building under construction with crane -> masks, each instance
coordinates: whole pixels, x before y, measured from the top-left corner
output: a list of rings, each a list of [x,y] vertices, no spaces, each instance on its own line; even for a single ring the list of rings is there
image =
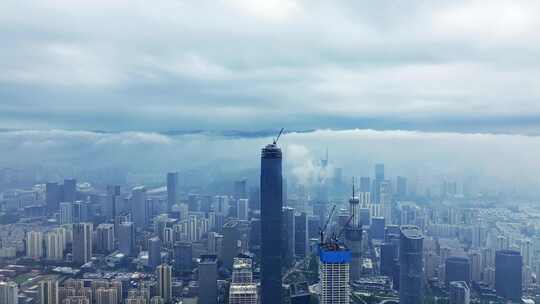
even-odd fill
[[[359,211],[359,207],[360,203],[359,198],[355,196],[355,191],[354,178],[353,181],[352,196],[349,201],[349,213],[350,217],[346,226],[344,227],[345,231],[345,241],[348,247],[351,251],[352,256],[350,268],[350,280],[354,281],[360,279],[361,270],[362,264],[361,252],[362,248],[362,224],[360,220]]]
[[[324,234],[335,209],[335,205],[331,211],[329,216],[325,224],[320,233],[321,237],[319,247],[319,280],[320,295],[319,299],[321,304],[348,304],[350,300],[349,268],[352,257],[351,252],[346,245],[339,241],[341,235],[344,229],[341,230],[337,237],[335,235],[326,239]]]

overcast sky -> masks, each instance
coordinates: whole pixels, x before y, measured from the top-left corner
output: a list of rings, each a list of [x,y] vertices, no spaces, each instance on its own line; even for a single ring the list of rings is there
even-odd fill
[[[152,1],[122,0],[2,0],[0,6],[0,128],[17,129],[125,130],[152,131],[202,129],[228,130],[237,129],[252,130],[285,127],[290,129],[323,128],[347,129],[352,128],[399,129],[428,131],[540,134],[540,1],[369,1],[201,0],[193,1],[171,0]]]

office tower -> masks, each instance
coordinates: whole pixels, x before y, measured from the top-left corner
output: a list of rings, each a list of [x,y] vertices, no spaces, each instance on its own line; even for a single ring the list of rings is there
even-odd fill
[[[46,258],[49,260],[63,260],[63,254],[65,246],[65,237],[62,233],[63,228],[58,228],[57,230],[51,231],[46,234],[45,238]]]
[[[146,200],[147,202],[146,188],[143,186],[139,186],[132,189],[131,204],[131,213],[134,224],[137,229],[142,229],[148,225],[149,213],[148,215],[147,205]]]
[[[423,304],[423,282],[424,278],[422,257],[423,253],[423,237],[420,229],[415,226],[402,226],[400,233],[399,258],[399,271],[400,275],[399,284],[399,292],[400,304]]]
[[[385,225],[386,219],[383,217],[372,217],[371,222],[370,231],[370,235],[371,239],[383,240],[385,236]]]
[[[239,199],[247,199],[247,180],[243,179],[234,182],[234,198],[238,200]]]
[[[468,258],[464,257],[448,257],[445,262],[445,280],[446,286],[449,286],[449,283],[455,281],[464,281],[469,287],[471,280],[471,271],[470,262]]]
[[[495,289],[497,295],[506,299],[514,301],[520,301],[522,296],[522,259],[521,255],[518,251],[508,250],[501,250],[496,252],[495,259]]]
[[[213,255],[201,255],[198,268],[199,292],[199,304],[216,304],[218,295],[217,294],[217,256]]]
[[[256,186],[252,186],[254,187],[250,187],[249,196],[249,209],[252,210],[260,210],[260,188]]]
[[[66,179],[64,180],[63,189],[63,201],[68,202],[75,202],[77,199],[77,192],[76,179]]]
[[[96,290],[95,299],[96,297],[95,303],[98,304],[117,304],[119,300],[119,296],[118,291],[116,288],[105,288],[101,287],[103,288],[99,288]]]
[[[407,195],[407,180],[405,177],[399,176],[396,179],[396,195],[399,201],[400,200],[405,199]]]
[[[192,270],[193,251],[192,244],[187,242],[175,242],[173,249],[174,262],[173,266],[175,272],[179,274],[190,273]]]
[[[157,266],[156,273],[158,280],[158,294],[166,303],[170,303],[172,296],[172,267],[166,264],[162,264]]]
[[[360,278],[362,263],[361,253],[362,251],[362,225],[359,212],[359,199],[355,195],[354,180],[353,182],[353,190],[351,198],[349,200],[349,212],[348,217],[350,217],[347,227],[344,227],[345,231],[345,238],[347,246],[350,249],[352,258],[351,259],[350,267],[349,268],[350,272],[349,276],[351,281],[359,280]]]
[[[69,224],[73,223],[73,212],[72,203],[70,202],[63,202],[59,204],[60,208],[60,224]]]
[[[520,248],[521,254],[523,258],[523,264],[530,267],[532,264],[532,260],[533,256],[532,251],[532,243],[531,241],[527,239],[528,240],[523,241]]]
[[[223,244],[222,257],[223,267],[231,269],[233,260],[240,252],[239,243],[241,239],[239,225],[238,221],[233,220],[226,223],[223,227]],[[277,234],[279,235],[281,230],[277,230]]]
[[[39,304],[58,304],[59,300],[58,287],[58,281],[54,280],[45,280],[40,282],[39,287]]]
[[[282,222],[283,220],[282,233],[282,257],[283,261],[286,265],[290,265],[294,262],[295,252],[294,253],[295,245],[295,233],[294,212],[294,208],[288,207],[283,207],[283,217]]]
[[[371,184],[370,177],[360,177],[360,187],[359,191],[360,193],[371,192]]]
[[[293,304],[310,304],[311,296],[309,289],[309,286],[307,282],[302,282],[298,283],[292,284],[290,286],[290,296],[291,294],[290,303]]]
[[[172,206],[177,203],[178,203],[178,172],[170,172],[168,173],[167,174],[167,209],[169,213],[172,209]]]
[[[470,291],[469,286],[466,282],[460,281],[452,281],[449,285],[449,304],[469,304],[470,302]]]
[[[48,213],[52,213],[58,210],[59,209],[60,197],[60,188],[57,182],[49,182],[47,183],[46,184],[45,194],[46,208]]]
[[[77,265],[82,265],[90,261],[92,257],[92,239],[93,227],[92,223],[78,223],[73,225],[73,262]]]
[[[351,251],[340,245],[332,243],[333,244],[321,244],[319,250],[319,262],[320,296],[320,304],[349,304],[350,291],[349,280],[349,265],[352,258]]]
[[[397,252],[398,252],[396,244],[390,243],[384,242],[386,243],[381,244],[380,251],[380,271],[381,275],[392,277],[394,269],[395,261],[397,258]]]
[[[0,282],[0,303],[5,304],[18,304],[18,287],[16,283],[14,282]]]
[[[157,237],[153,237],[148,240],[148,266],[152,268],[156,268],[157,266],[161,264],[161,240]]]
[[[119,237],[119,251],[127,256],[132,256],[136,255],[135,231],[135,227],[133,222],[124,222],[118,225],[119,229],[118,235]]]
[[[304,212],[300,213],[296,213],[294,222],[295,226],[295,253],[296,257],[303,258],[308,254],[309,250],[308,226],[307,216],[308,215]]]
[[[229,292],[229,304],[257,304],[258,297],[257,290],[257,285],[253,282],[252,267],[252,263],[251,259],[247,258],[235,258],[233,263],[233,267],[232,278],[230,287]]]
[[[275,141],[262,149],[261,160],[261,177],[260,181],[261,201],[261,247],[262,251],[261,264],[261,272],[262,304],[282,303],[282,284],[281,275],[282,261],[281,257],[282,247],[281,237],[282,217],[283,200],[282,189],[282,153]]]
[[[96,239],[97,237],[96,244],[97,250],[102,253],[109,253],[114,251],[115,247],[114,228],[114,224],[99,224],[96,230]]]
[[[249,218],[249,204],[248,199],[238,199],[237,202],[237,218],[240,220],[248,220]]]
[[[26,253],[27,257],[35,259],[39,259],[44,256],[43,255],[43,234],[42,232],[34,231],[30,231],[26,233]]]

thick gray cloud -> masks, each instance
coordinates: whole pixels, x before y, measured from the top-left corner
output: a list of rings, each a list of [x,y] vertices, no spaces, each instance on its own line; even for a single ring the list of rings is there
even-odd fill
[[[538,175],[540,146],[540,136],[443,133],[434,133],[410,131],[345,130],[341,131],[320,130],[306,133],[287,133],[280,141],[284,154],[284,166],[287,177],[309,185],[318,174],[317,164],[328,147],[331,167],[343,167],[347,176],[372,175],[373,165],[378,162],[385,162],[388,176],[405,175],[412,184],[418,184],[419,190],[431,187],[438,188],[442,180],[461,182],[471,178],[480,190],[509,192],[516,190],[523,194],[539,193],[540,179]],[[84,172],[111,172],[133,174],[139,177],[130,181],[163,183],[164,173],[175,169],[183,173],[196,171],[198,175],[207,174],[209,179],[231,178],[240,172],[250,172],[251,183],[258,179],[260,149],[271,140],[265,137],[251,138],[201,134],[179,135],[174,136],[141,132],[101,133],[82,131],[53,130],[49,131],[18,131],[0,132],[0,167],[31,168],[41,168],[46,173],[55,172],[84,179]],[[102,173],[97,179],[103,182],[108,176]]]
[[[407,1],[326,1],[250,0],[194,1],[169,0],[155,1],[74,1],[62,0],[28,1],[7,0],[0,2],[0,72],[0,128],[50,128],[160,131],[170,129],[264,129],[284,125],[291,129],[314,128],[364,128],[470,132],[537,133],[540,129],[540,67],[537,58],[540,48],[539,3],[535,1]]]

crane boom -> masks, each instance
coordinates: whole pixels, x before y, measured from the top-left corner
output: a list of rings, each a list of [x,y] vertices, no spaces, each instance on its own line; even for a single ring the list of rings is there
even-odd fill
[[[284,130],[284,128],[281,128],[281,129],[277,137],[274,139],[273,143],[276,144],[277,144],[278,141]]]
[[[336,205],[333,205],[333,206],[325,223],[322,229],[320,229],[321,243],[322,245],[324,242],[324,234],[332,217],[336,207]]]

